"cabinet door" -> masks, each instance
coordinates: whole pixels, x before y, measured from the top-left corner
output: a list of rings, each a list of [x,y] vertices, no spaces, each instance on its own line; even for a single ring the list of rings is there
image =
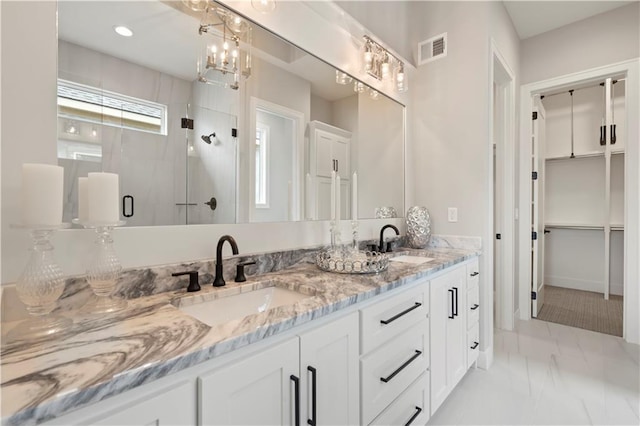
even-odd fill
[[[430,389],[431,401],[431,414],[432,416],[448,395],[447,378],[447,323],[452,320],[453,313],[452,300],[452,293],[448,291],[452,288],[450,288],[448,275],[444,275],[430,281],[430,316],[429,320],[430,328],[430,351],[431,375],[430,379],[431,383]]]
[[[337,160],[336,161],[336,166],[338,175],[343,179],[349,179],[350,177],[349,147],[349,140],[336,136],[333,143],[332,148],[333,159]]]
[[[467,364],[466,360],[467,354],[467,310],[466,297],[467,293],[466,288],[466,271],[465,267],[460,267],[447,274],[449,285],[453,290],[454,304],[454,319],[447,321],[447,375],[448,373],[447,381],[450,392],[457,384],[467,371]]]
[[[334,158],[332,152],[332,147],[334,143],[334,139],[327,133],[317,130],[315,135],[316,155],[315,162],[316,160],[316,175],[318,176],[331,177],[331,173],[334,169],[334,164],[333,162]]]
[[[295,409],[294,405],[295,387],[291,375],[299,377],[299,349],[298,338],[293,338],[257,354],[216,370],[199,378],[199,400],[200,424],[207,425],[290,425],[295,424]]]
[[[359,424],[359,380],[358,357],[359,352],[358,313],[354,312],[348,316],[316,329],[310,331],[300,336],[301,405],[301,424],[328,425],[352,425]],[[312,394],[315,385],[315,400]]]

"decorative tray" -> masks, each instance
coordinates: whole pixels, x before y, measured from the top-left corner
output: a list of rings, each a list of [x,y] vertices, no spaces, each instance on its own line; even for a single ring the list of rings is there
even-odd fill
[[[348,274],[366,274],[379,273],[385,271],[388,267],[389,263],[389,259],[388,255],[374,251],[358,251],[348,250],[344,251],[330,250],[322,250],[316,256],[316,265],[323,271]]]

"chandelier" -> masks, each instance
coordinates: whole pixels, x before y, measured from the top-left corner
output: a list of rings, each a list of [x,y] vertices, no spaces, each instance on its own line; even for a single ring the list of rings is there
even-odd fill
[[[212,5],[205,8],[203,19],[199,28],[199,34],[204,37],[203,51],[198,62],[198,81],[206,83],[220,85],[236,90],[238,89],[241,77],[248,78],[251,74],[251,56],[252,28],[247,20],[219,6]]]
[[[392,82],[397,91],[402,92],[407,91],[407,83],[404,68],[404,62],[399,59],[378,43],[366,35],[363,36],[364,42],[362,54],[363,68],[364,72],[382,82]]]

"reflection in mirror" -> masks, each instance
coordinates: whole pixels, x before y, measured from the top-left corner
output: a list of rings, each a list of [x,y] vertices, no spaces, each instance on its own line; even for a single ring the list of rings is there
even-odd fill
[[[94,171],[106,171],[120,174],[121,209],[128,226],[291,221],[327,219],[331,217],[331,171],[340,177],[340,219],[350,219],[355,196],[359,218],[371,218],[392,208],[401,214],[404,209],[404,107],[392,100],[244,18],[231,13],[218,4],[209,3],[208,12],[194,12],[179,2],[115,2],[78,1],[58,3],[59,34],[58,69],[58,161],[65,169],[65,222],[77,216],[77,179]],[[125,23],[134,34],[126,38],[114,32],[114,26]],[[357,196],[352,190],[354,171],[359,175]]]

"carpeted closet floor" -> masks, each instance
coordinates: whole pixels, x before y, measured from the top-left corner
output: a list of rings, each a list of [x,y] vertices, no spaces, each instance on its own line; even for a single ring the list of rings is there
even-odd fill
[[[547,285],[545,289],[544,303],[537,319],[608,334],[616,336],[622,336],[623,326],[623,296],[610,295],[610,300],[605,300],[602,294],[598,293],[555,287]]]

